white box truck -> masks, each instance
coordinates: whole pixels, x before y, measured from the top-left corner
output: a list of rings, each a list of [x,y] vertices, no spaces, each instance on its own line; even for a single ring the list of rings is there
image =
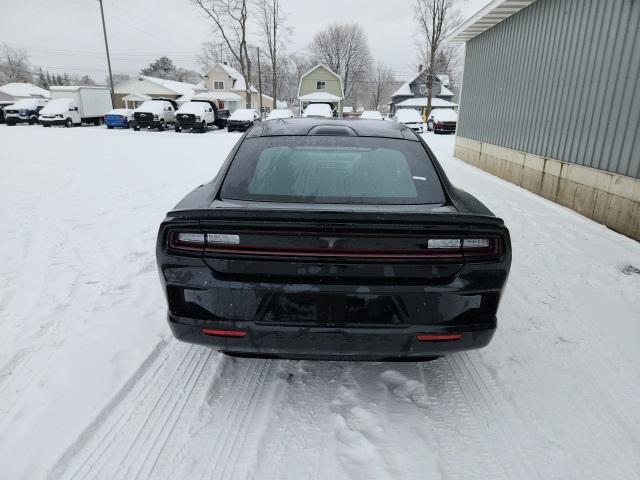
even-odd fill
[[[85,86],[50,86],[51,100],[40,112],[39,123],[45,126],[62,125],[69,127],[86,123],[101,124],[105,114],[113,108],[109,87]]]

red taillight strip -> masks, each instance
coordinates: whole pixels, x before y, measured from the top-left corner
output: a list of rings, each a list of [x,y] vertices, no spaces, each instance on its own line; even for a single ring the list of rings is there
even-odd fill
[[[247,335],[247,331],[230,330],[216,329],[202,329],[202,333],[206,335],[212,336],[233,337],[244,337]]]
[[[461,334],[418,334],[417,337],[418,341],[425,342],[453,341],[462,339],[463,335]]]
[[[265,248],[248,247],[236,246],[232,247],[206,246],[204,252],[209,253],[236,254],[246,254],[264,256],[288,256],[311,257],[367,258],[376,259],[422,259],[426,258],[457,259],[463,260],[463,253],[458,251],[449,252],[426,250],[363,250],[335,249],[323,248],[325,249],[304,249],[271,247]]]

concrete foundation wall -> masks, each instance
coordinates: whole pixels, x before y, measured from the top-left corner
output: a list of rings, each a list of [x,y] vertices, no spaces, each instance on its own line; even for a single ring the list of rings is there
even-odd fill
[[[454,152],[455,156],[473,165],[553,201],[570,208],[629,237],[640,240],[640,181],[630,177],[527,153],[457,136]]]

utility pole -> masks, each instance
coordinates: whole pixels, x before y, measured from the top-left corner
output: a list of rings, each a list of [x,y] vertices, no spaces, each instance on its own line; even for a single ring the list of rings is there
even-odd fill
[[[262,88],[262,76],[261,72],[260,55],[260,50],[258,46],[257,48],[257,52],[258,72],[258,80],[259,86],[258,84],[259,95],[260,113],[262,118],[263,110]]]
[[[100,4],[101,15],[103,28],[104,38],[107,58],[109,77],[110,89],[111,95],[112,107],[115,107],[114,89],[112,73],[108,43],[107,38],[106,28],[105,21],[104,17],[103,4],[102,0],[98,0]]]

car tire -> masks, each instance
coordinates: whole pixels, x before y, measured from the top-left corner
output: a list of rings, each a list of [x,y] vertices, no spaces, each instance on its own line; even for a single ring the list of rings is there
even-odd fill
[[[43,127],[47,128],[51,126],[50,125],[45,123],[44,122]]]
[[[205,133],[207,129],[207,126],[206,121],[203,120],[201,124],[200,131],[200,133]]]
[[[29,125],[32,125],[37,124],[38,119],[36,118],[38,117],[30,117],[29,121]]]
[[[141,127],[137,125],[136,125],[133,127],[134,131],[140,131]]]
[[[16,124],[17,123],[7,122],[7,126],[15,126]]]
[[[127,124],[126,128],[129,129],[131,129],[133,125],[134,124],[130,121],[128,121]]]
[[[100,126],[102,122],[102,120],[98,118],[93,121],[94,126]]]
[[[165,127],[165,125],[164,120],[161,120],[158,126],[158,131],[164,131]]]
[[[230,132],[232,132],[232,129],[228,127],[227,126],[227,131]]]
[[[71,128],[73,126],[73,122],[71,118],[67,118],[64,125],[65,125],[66,128]]]
[[[176,133],[180,133],[182,130],[183,129],[179,126],[175,126],[174,129],[174,130]]]

